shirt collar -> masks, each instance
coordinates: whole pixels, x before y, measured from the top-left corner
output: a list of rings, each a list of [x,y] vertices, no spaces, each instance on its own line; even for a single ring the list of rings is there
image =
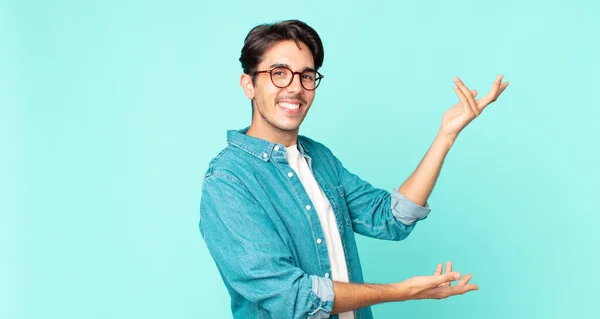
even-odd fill
[[[236,147],[266,162],[270,159],[274,152],[279,152],[283,153],[285,150],[285,145],[270,142],[262,139],[247,135],[246,134],[250,127],[239,130],[227,130],[227,143]],[[298,149],[302,155],[308,157],[308,151],[304,146],[298,137],[297,143]]]

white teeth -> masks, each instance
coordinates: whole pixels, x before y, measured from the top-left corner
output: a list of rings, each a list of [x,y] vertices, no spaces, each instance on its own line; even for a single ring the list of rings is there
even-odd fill
[[[301,106],[298,104],[294,104],[282,102],[279,102],[279,105],[287,109],[291,109],[292,110],[297,109]]]

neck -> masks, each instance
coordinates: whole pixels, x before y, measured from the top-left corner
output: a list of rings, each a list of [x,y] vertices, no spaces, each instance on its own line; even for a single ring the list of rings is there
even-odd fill
[[[260,126],[253,122],[246,134],[246,135],[262,139],[268,141],[272,143],[276,143],[281,144],[287,147],[297,144],[298,129],[291,131],[287,131],[281,130],[276,128],[271,125],[264,125]]]

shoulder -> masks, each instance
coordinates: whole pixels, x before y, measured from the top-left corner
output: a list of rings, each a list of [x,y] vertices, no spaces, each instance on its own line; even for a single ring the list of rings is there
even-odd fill
[[[212,217],[221,216],[228,216],[235,212],[232,206],[244,206],[239,203],[249,203],[253,201],[247,186],[244,182],[239,173],[244,166],[240,159],[244,152],[238,152],[235,147],[227,146],[222,150],[210,161],[209,166],[203,178],[202,177],[200,200],[200,209],[201,219],[208,220]]]
[[[208,167],[204,175],[203,179],[217,179],[224,178],[235,182],[239,182],[238,178],[240,171],[246,170],[251,161],[255,160],[254,157],[236,147],[231,145],[228,145],[223,149],[214,157],[209,162]]]

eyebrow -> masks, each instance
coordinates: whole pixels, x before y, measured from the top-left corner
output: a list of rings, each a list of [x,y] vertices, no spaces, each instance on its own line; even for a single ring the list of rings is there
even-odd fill
[[[287,64],[275,63],[277,64],[273,64],[268,68],[272,68],[285,67],[291,69],[293,69]],[[305,67],[303,71],[302,69],[302,72],[308,71],[311,72],[315,72],[317,71],[313,68],[309,67]]]

